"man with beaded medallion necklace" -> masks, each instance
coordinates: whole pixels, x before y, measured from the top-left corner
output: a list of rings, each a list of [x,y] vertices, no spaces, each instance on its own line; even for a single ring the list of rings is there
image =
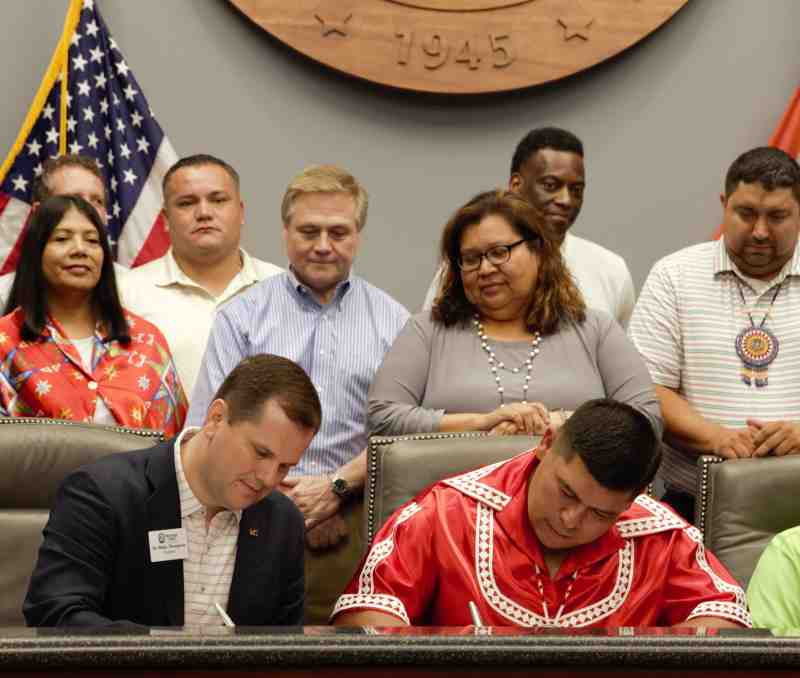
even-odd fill
[[[664,499],[689,520],[693,517],[697,454],[713,454],[729,459],[800,453],[800,405],[796,397],[800,368],[800,260],[797,243],[800,226],[800,168],[795,160],[779,149],[761,146],[739,155],[727,172],[724,192],[720,197],[723,210],[722,238],[681,249],[654,264],[634,310],[629,332],[653,377],[664,417],[666,450],[661,472],[667,489]]]

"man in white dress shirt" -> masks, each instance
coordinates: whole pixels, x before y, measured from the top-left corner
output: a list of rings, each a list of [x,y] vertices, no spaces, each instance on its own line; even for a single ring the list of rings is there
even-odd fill
[[[192,394],[216,310],[227,301],[252,285],[282,271],[279,267],[249,256],[240,246],[241,231],[245,218],[244,205],[240,193],[238,172],[226,162],[210,155],[200,154],[183,158],[169,169],[163,180],[163,212],[168,225],[172,248],[163,257],[131,270],[120,286],[124,306],[157,325],[167,338],[185,393]]]
[[[635,301],[635,294],[631,275],[626,263],[620,256],[597,244],[569,233],[581,209],[586,185],[582,142],[571,132],[553,127],[533,129],[519,143],[513,156],[508,186],[510,190],[522,195],[543,213],[545,221],[563,237],[561,251],[566,264],[584,297],[588,307],[606,311],[624,327],[630,318]],[[437,293],[441,274],[441,268],[436,274],[426,295],[424,309],[430,309]]]

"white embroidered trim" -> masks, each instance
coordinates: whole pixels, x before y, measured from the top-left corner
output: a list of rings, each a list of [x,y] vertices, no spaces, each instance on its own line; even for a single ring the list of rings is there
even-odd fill
[[[649,512],[652,516],[621,521],[615,524],[619,533],[624,539],[652,534],[674,529],[681,529],[687,527],[688,523],[661,503],[645,495],[639,495],[634,502]]]
[[[736,603],[716,601],[708,601],[698,604],[687,618],[687,621],[699,617],[707,616],[724,617],[750,628],[752,627],[752,619],[749,612]]]
[[[388,537],[374,544],[370,551],[359,576],[359,586],[356,594],[344,594],[339,597],[330,618],[342,610],[363,607],[367,607],[389,612],[401,618],[405,623],[410,624],[408,616],[404,606],[400,599],[394,596],[382,594],[375,594],[374,577],[375,570],[380,563],[391,554],[394,548],[394,538],[396,530],[399,526],[421,510],[420,506],[413,501],[403,509],[397,518]]]
[[[373,545],[360,574],[358,594],[370,594],[374,593],[374,571],[381,561],[388,557],[394,549],[394,539],[395,533],[399,525],[403,523],[421,510],[419,506],[416,502],[412,502],[402,510],[396,521],[388,537],[381,541]]]
[[[484,483],[478,481],[512,459],[508,459],[480,468],[444,481],[444,484],[451,486],[466,495],[498,511],[503,509],[511,500],[510,496]]]
[[[616,525],[621,536],[625,538],[657,533],[671,529],[682,529],[697,544],[696,559],[700,567],[711,579],[718,591],[733,594],[736,602],[709,601],[700,604],[695,608],[687,619],[710,614],[729,618],[750,627],[752,623],[747,607],[745,592],[738,586],[727,582],[716,573],[707,560],[702,534],[696,527],[689,524],[661,503],[645,495],[639,495],[635,502],[653,514],[652,517],[623,521]]]
[[[383,594],[343,594],[338,599],[330,618],[332,618],[342,611],[355,608],[368,608],[381,611],[386,612],[398,617],[410,626],[410,622],[403,603],[397,597]]]
[[[710,565],[706,557],[702,534],[695,526],[689,526],[684,530],[687,535],[691,539],[697,544],[696,557],[699,566],[708,574],[718,591],[734,594],[736,600],[735,604],[741,607],[744,613],[749,618],[745,593],[741,587],[727,582],[718,575]]]
[[[609,616],[619,609],[629,595],[633,579],[634,565],[634,541],[627,541],[625,547],[620,549],[617,576],[614,588],[610,594],[600,601],[585,608],[580,608],[562,616],[557,624],[551,619],[541,616],[517,603],[503,594],[498,587],[493,570],[493,541],[494,511],[478,503],[477,510],[475,545],[475,559],[476,573],[481,592],[488,603],[498,614],[518,625],[526,627],[543,626],[576,627],[587,626]]]

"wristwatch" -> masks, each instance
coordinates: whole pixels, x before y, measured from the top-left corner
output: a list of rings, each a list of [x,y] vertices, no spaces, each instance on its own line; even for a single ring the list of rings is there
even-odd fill
[[[333,477],[331,480],[331,488],[333,493],[343,502],[347,501],[353,494],[353,490],[349,485],[346,480],[340,477]]]

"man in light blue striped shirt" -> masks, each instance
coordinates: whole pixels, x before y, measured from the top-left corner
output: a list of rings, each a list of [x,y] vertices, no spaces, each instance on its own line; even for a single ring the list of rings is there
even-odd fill
[[[279,354],[299,364],[311,378],[322,402],[323,424],[306,452],[282,487],[306,516],[310,545],[329,546],[345,535],[345,525],[337,513],[344,500],[363,487],[366,470],[366,398],[376,370],[408,318],[408,311],[391,297],[350,272],[359,247],[361,231],[366,223],[368,196],[353,176],[337,166],[309,166],[291,182],[284,196],[281,210],[284,240],[291,269],[251,287],[217,312],[191,402],[188,424],[200,424],[215,392],[228,373],[245,357],[260,353]]]

